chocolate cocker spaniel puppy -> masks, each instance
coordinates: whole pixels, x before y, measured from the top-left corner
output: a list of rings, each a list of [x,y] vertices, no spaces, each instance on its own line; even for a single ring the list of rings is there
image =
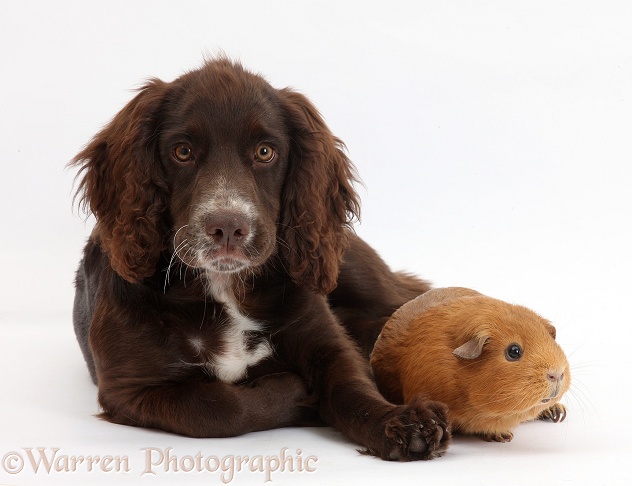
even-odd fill
[[[320,423],[331,425],[375,455],[388,460],[430,459],[444,452],[451,436],[444,406],[419,399],[407,406],[390,404],[376,391],[366,358],[384,322],[398,306],[429,289],[425,282],[390,271],[376,253],[349,229],[359,210],[353,166],[313,105],[302,95],[289,89],[276,89],[235,62],[217,58],[169,83],[155,79],[150,81],[75,158],[80,183],[78,195],[84,208],[97,219],[77,273],[74,318],[75,331],[93,380],[97,383],[101,417],[115,423],[154,428],[195,437],[226,437],[272,428]]]

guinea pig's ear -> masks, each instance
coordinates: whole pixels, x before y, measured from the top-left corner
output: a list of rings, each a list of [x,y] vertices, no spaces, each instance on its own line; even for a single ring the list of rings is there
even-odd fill
[[[553,338],[554,339],[556,339],[556,329],[552,324],[547,321],[545,321],[545,327],[547,331]]]
[[[477,358],[481,355],[484,344],[488,341],[488,336],[483,336],[477,337],[471,339],[464,344],[454,350],[453,353],[456,356],[460,358],[469,360]]]

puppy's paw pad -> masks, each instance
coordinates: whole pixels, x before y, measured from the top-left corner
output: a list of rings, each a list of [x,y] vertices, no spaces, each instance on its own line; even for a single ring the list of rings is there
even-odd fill
[[[451,437],[451,431],[446,408],[442,403],[418,400],[413,400],[409,405],[401,407],[387,421],[385,425],[385,434],[388,443],[382,456],[386,460],[397,461],[429,460],[442,455],[447,450]]]

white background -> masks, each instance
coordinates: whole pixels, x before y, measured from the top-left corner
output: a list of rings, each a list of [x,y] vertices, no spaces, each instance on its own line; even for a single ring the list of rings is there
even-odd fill
[[[192,483],[221,484],[220,473],[155,470],[145,476],[144,448],[172,449],[175,456],[278,455],[285,446],[295,457],[317,456],[317,472],[273,473],[271,484],[624,484],[629,473],[631,384],[630,350],[632,209],[632,4],[627,1],[460,2],[442,1],[197,1],[19,1],[0,3],[0,139],[1,143],[0,352],[0,484],[162,484],[185,479]],[[72,207],[73,173],[64,167],[98,129],[123,106],[148,76],[169,80],[200,65],[204,56],[223,51],[263,75],[276,87],[292,86],[307,94],[324,115],[332,131],[345,141],[362,177],[363,219],[357,229],[395,269],[411,270],[441,286],[460,285],[530,307],[554,322],[572,366],[574,384],[565,401],[570,415],[563,424],[531,423],[518,427],[512,444],[494,444],[458,437],[445,457],[426,463],[392,464],[358,454],[354,446],[330,429],[289,429],[264,432],[226,440],[196,440],[97,421],[96,390],[89,379],[71,328],[72,275],[92,223]],[[76,472],[33,471],[24,448],[57,448],[66,456],[110,455],[129,458],[129,473],[89,471],[81,464]],[[242,470],[230,484],[265,484],[264,474]],[[21,473],[9,474],[14,451],[26,460]]]

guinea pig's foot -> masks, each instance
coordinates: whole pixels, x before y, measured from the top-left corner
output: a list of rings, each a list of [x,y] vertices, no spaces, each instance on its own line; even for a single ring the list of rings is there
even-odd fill
[[[512,441],[513,437],[514,437],[513,433],[508,431],[509,432],[505,432],[485,433],[479,435],[484,440],[490,442],[499,442],[504,443]]]
[[[559,403],[555,403],[552,407],[543,411],[538,417],[538,419],[543,420],[550,420],[555,423],[564,421],[567,414],[565,406]]]
[[[386,421],[384,431],[386,438],[386,444],[380,456],[384,459],[394,461],[429,460],[442,455],[447,450],[451,437],[451,427],[447,417],[447,408],[442,403],[415,398],[408,405],[398,406]]]

